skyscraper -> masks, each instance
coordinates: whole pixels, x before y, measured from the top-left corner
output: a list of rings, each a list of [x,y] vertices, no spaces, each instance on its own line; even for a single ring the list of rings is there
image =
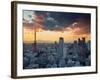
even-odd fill
[[[83,44],[84,43],[86,42],[85,37],[82,37]]]
[[[60,37],[59,39],[58,52],[59,57],[62,57],[63,55],[63,53],[64,41],[63,37]]]

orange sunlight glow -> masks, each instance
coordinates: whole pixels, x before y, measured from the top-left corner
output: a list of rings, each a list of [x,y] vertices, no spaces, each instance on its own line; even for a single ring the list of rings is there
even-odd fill
[[[40,41],[51,42],[58,41],[59,39],[59,37],[63,37],[65,42],[74,42],[72,41],[79,39],[77,38],[86,37],[87,42],[89,39],[90,41],[91,36],[90,38],[90,34],[81,34],[79,35],[74,32],[80,31],[81,32],[80,28],[73,29],[69,30],[66,29],[65,31],[61,32],[62,31],[57,31],[43,30],[42,28],[38,28],[37,30],[36,28],[37,33],[36,37],[37,35],[37,39],[36,39],[38,43],[38,41],[42,42]],[[23,29],[23,38],[24,42],[33,42],[34,40],[34,30],[30,29],[27,29],[25,26]]]

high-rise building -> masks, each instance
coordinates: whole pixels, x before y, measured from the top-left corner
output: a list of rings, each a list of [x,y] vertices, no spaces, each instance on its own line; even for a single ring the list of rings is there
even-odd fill
[[[62,57],[63,55],[64,42],[64,41],[63,37],[60,37],[59,39],[58,52],[59,57]]]
[[[57,52],[58,44],[55,40],[54,47],[56,52]]]
[[[80,38],[78,38],[78,45],[81,41]]]
[[[84,42],[85,44],[86,40],[85,42],[85,37],[82,37],[82,42]]]
[[[90,52],[91,49],[91,43],[90,39],[87,43],[87,47]]]

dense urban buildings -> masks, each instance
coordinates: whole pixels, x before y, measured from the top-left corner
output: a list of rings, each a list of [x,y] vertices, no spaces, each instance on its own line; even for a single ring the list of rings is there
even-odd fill
[[[28,69],[43,68],[52,68],[67,67],[74,67],[87,66],[91,66],[91,51],[90,53],[91,49],[90,51],[91,42],[89,41],[86,42],[85,37],[80,38],[70,43],[65,42],[63,37],[60,37],[58,42],[54,41],[56,42],[50,43],[36,43],[38,44],[34,47],[38,50],[34,51],[33,49],[34,43],[24,43],[23,46],[23,69]]]

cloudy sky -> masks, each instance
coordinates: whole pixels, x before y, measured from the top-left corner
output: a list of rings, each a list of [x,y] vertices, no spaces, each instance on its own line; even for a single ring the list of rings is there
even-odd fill
[[[83,13],[75,13],[61,12],[57,12],[41,11],[35,11],[27,10],[23,10],[23,21],[24,37],[24,41],[28,41],[30,42],[34,41],[34,28],[37,32],[37,40],[40,41],[58,41],[59,39],[59,37],[64,37],[64,39],[67,43],[67,41],[70,42],[77,39],[77,38],[82,37],[86,37],[87,40],[90,40],[91,24],[90,26],[91,15],[86,13],[87,14]]]

